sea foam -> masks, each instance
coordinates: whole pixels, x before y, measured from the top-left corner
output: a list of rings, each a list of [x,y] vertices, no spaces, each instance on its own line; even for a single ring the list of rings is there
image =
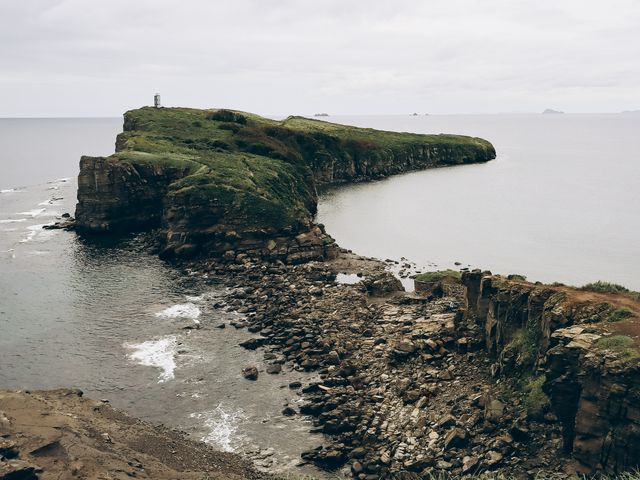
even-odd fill
[[[175,358],[177,346],[177,336],[168,336],[157,340],[151,340],[136,344],[129,344],[125,346],[134,351],[127,356],[132,360],[141,365],[155,367],[161,369],[161,373],[158,377],[158,383],[163,383],[174,378],[174,372],[176,367]]]
[[[340,284],[351,285],[356,284],[360,282],[365,278],[360,276],[356,274],[350,274],[338,273],[336,277],[336,282]]]
[[[17,223],[28,221],[27,220],[23,218],[21,219],[6,219],[0,220],[0,224]]]
[[[237,439],[236,434],[240,423],[246,418],[242,410],[235,410],[225,407],[220,403],[215,409],[203,412],[190,414],[190,417],[200,420],[204,426],[210,431],[200,439],[201,441],[216,446],[224,451],[230,452],[234,452],[235,448],[232,442]]]
[[[35,209],[28,211],[22,212],[18,212],[17,215],[21,215],[28,216],[34,218],[39,215],[40,215],[47,210],[44,208],[40,208],[42,209]]]
[[[192,320],[196,323],[199,323],[198,317],[202,314],[200,308],[193,303],[189,302],[190,303],[179,304],[175,305],[155,314],[157,317],[166,318],[187,318]]]

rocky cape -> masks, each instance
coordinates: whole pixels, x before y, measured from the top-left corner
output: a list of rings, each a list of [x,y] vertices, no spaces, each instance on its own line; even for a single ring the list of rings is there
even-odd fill
[[[248,254],[268,259],[281,259],[291,263],[331,257],[335,249],[334,241],[313,220],[317,204],[317,187],[322,184],[371,180],[412,170],[489,161],[495,157],[494,147],[484,139],[452,135],[425,135],[379,131],[341,125],[299,117],[277,121],[246,113],[227,110],[201,110],[182,108],[143,108],[124,113],[124,131],[117,137],[115,154],[109,157],[81,157],[75,227],[82,234],[159,229],[163,256],[224,255]]]

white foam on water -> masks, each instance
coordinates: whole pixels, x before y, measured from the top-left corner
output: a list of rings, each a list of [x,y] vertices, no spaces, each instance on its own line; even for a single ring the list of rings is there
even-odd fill
[[[336,276],[336,282],[340,284],[351,285],[356,284],[364,280],[364,277],[360,276],[356,274],[350,274],[338,273]]]
[[[47,239],[55,234],[55,231],[51,230],[44,230],[43,227],[48,224],[39,224],[33,225],[27,227],[28,233],[26,237],[22,239],[19,243],[26,243],[32,241],[37,238],[42,241]]]
[[[51,198],[46,200],[38,204],[38,206],[42,206],[46,207],[47,206],[56,205],[56,202],[63,200],[63,197],[53,197]]]
[[[246,417],[242,410],[234,410],[219,404],[215,409],[198,413],[192,413],[190,417],[201,421],[203,426],[207,428],[209,432],[201,438],[201,441],[216,446],[224,451],[233,452],[236,450],[232,443],[238,438],[236,434],[240,424]]]
[[[0,194],[17,193],[23,192],[24,190],[17,188],[14,188],[10,189],[4,189],[0,190]]]
[[[202,314],[200,308],[193,303],[189,302],[190,303],[177,304],[162,311],[155,314],[156,317],[167,318],[187,318],[192,320],[196,323],[199,323],[198,317]]]
[[[168,336],[157,340],[151,340],[136,344],[126,344],[124,346],[134,351],[128,355],[130,359],[141,365],[155,367],[161,369],[161,373],[158,377],[158,383],[163,383],[174,378],[174,372],[176,368],[175,358],[177,347],[177,336]]]
[[[0,224],[17,223],[24,222],[28,220],[24,218],[21,219],[6,219],[0,220]]]
[[[39,215],[40,215],[47,210],[44,208],[40,208],[42,209],[35,209],[28,211],[15,213],[18,215],[30,216],[30,217],[34,218]]]

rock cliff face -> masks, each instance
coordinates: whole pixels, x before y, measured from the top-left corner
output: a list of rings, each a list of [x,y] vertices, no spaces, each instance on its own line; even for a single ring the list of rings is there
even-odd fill
[[[147,164],[136,165],[122,162],[112,158],[92,157],[82,156],[80,163],[80,173],[78,177],[78,194],[79,202],[76,210],[77,228],[82,231],[127,231],[159,225],[162,215],[164,198],[171,183],[187,174],[188,170],[184,168]]]
[[[467,290],[467,318],[483,331],[486,349],[496,357],[496,372],[506,376],[523,375],[544,375],[543,391],[549,398],[551,408],[562,425],[564,450],[572,453],[577,462],[578,471],[589,474],[599,471],[615,473],[640,466],[640,420],[640,356],[636,339],[620,334],[635,327],[638,319],[629,319],[631,323],[610,321],[619,303],[629,304],[629,299],[616,295],[607,295],[515,281],[476,271],[463,274],[462,281]]]
[[[336,248],[332,240],[313,220],[317,203],[316,185],[325,183],[363,181],[417,169],[488,161],[496,156],[490,142],[475,138],[449,135],[419,135],[362,129],[295,117],[279,122],[249,114],[223,110],[165,109],[145,108],[125,113],[124,132],[117,137],[115,154],[109,157],[83,157],[80,166],[76,228],[83,234],[160,228],[165,256],[247,254],[296,262],[331,257]]]

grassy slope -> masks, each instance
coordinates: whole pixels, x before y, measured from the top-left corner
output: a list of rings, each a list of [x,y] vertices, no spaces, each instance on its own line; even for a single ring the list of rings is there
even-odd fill
[[[298,117],[277,121],[242,112],[172,108],[157,109],[146,107],[125,113],[125,132],[119,136],[117,158],[134,164],[149,162],[160,165],[188,166],[191,174],[171,186],[169,194],[184,199],[183,203],[208,202],[226,206],[225,212],[243,216],[248,224],[258,227],[263,225],[296,231],[309,222],[316,209],[316,197],[313,173],[329,159],[347,160],[357,157],[376,159],[378,155],[404,152],[427,145],[448,151],[451,164],[478,161],[478,152],[494,151],[488,142],[477,138],[449,135],[424,135],[379,131],[339,125]]]

